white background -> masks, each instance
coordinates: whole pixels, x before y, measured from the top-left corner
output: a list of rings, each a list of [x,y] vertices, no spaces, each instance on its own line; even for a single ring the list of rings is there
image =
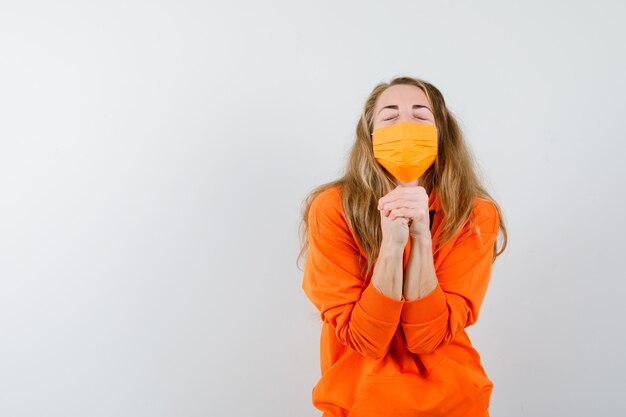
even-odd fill
[[[421,77],[439,87],[467,137],[491,194],[501,204],[510,235],[509,248],[494,264],[492,280],[477,324],[467,329],[494,384],[490,410],[493,416],[626,416],[626,335],[624,331],[625,247],[626,61],[624,51],[626,7],[621,1],[430,2],[410,1],[176,1],[0,2],[0,416],[319,416],[311,403],[311,390],[319,377],[319,324],[317,312],[301,290],[302,271],[296,267],[301,201],[312,188],[341,174],[363,102],[374,85],[400,74]]]

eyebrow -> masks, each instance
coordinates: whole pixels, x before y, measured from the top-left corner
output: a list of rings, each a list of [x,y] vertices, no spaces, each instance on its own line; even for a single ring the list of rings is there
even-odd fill
[[[379,110],[378,114],[383,110],[388,108],[397,110],[399,109],[398,105],[389,105],[384,107]],[[420,105],[416,104],[412,106],[412,109],[426,108],[427,109],[432,113],[432,110],[428,107],[424,105]]]

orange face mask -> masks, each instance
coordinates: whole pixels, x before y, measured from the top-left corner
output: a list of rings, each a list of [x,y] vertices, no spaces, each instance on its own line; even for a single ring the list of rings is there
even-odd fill
[[[432,164],[436,158],[438,145],[437,128],[431,124],[412,122],[400,122],[395,124],[374,129],[372,136],[374,157],[377,161],[395,177],[404,182],[411,182],[420,177]]]

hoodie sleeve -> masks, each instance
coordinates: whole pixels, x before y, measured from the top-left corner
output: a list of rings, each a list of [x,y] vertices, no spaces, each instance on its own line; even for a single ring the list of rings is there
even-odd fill
[[[437,348],[449,343],[457,332],[477,322],[480,307],[484,298],[490,278],[494,245],[498,231],[498,214],[494,204],[482,199],[474,208],[476,227],[468,234],[468,223],[462,228],[450,251],[436,270],[438,284],[432,292],[421,298],[405,301],[401,315],[401,325],[405,336],[407,349],[417,354],[431,353]]]
[[[359,259],[360,253],[340,207],[341,200],[337,192],[326,191],[317,196],[311,204],[308,218],[309,224],[308,237],[309,251],[306,259],[302,287],[308,298],[320,312],[321,319],[329,323],[339,341],[344,345],[366,356],[373,357],[381,357],[385,355],[399,324],[404,299],[398,300],[387,296],[378,291],[371,283],[364,287],[364,278],[359,271]]]

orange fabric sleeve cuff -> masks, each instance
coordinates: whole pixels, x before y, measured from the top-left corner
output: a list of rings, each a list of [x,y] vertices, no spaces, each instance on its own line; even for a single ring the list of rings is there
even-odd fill
[[[401,315],[401,321],[408,324],[414,324],[425,323],[433,320],[442,315],[447,309],[446,297],[441,287],[438,282],[437,285],[433,291],[425,296],[417,299],[409,300],[405,300]]]
[[[399,320],[403,305],[405,303],[404,299],[398,300],[387,296],[374,287],[371,280],[363,292],[358,302],[358,303],[362,310],[370,316],[380,321],[390,323],[397,323]]]

